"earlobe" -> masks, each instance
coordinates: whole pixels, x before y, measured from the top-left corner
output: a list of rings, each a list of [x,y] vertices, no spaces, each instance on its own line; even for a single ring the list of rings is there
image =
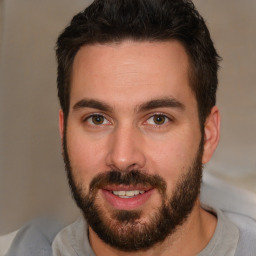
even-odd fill
[[[211,112],[207,118],[205,123],[204,132],[204,150],[202,159],[202,163],[204,164],[208,162],[211,158],[218,144],[220,136],[220,115],[219,110],[215,105],[211,110]]]
[[[64,115],[62,110],[59,110],[59,133],[61,137],[62,141],[63,140],[64,132]]]

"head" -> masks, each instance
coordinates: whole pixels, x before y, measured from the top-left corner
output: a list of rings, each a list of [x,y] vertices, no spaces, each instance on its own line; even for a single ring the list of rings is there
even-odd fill
[[[212,108],[216,103],[216,93],[218,81],[217,74],[219,57],[215,49],[208,30],[203,18],[199,14],[190,0],[123,0],[119,1],[111,0],[96,0],[87,8],[82,12],[74,16],[70,24],[59,37],[57,43],[58,76],[57,80],[58,86],[58,95],[65,119],[68,116],[70,104],[70,91],[72,68],[74,58],[79,50],[83,45],[114,43],[119,43],[125,40],[132,40],[138,42],[151,42],[176,41],[180,42],[185,49],[189,57],[189,76],[191,88],[197,100],[199,118],[202,129],[204,123]]]
[[[189,217],[198,202],[203,164],[209,160],[218,142],[219,117],[215,104],[217,80],[218,57],[204,22],[190,1],[132,0],[97,0],[83,12],[75,16],[70,24],[60,36],[57,43],[58,75],[58,93],[62,110],[60,114],[60,128],[63,139],[63,152],[70,185],[75,199],[89,223],[91,235],[95,234],[105,242],[116,248],[127,251],[144,250],[163,241],[177,230]]]

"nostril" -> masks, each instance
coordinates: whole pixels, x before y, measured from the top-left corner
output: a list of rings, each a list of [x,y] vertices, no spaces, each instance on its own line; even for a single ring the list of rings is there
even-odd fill
[[[127,171],[130,171],[138,168],[138,165],[136,163],[132,163],[134,164],[129,165],[127,169]]]
[[[123,132],[119,131],[119,133],[114,135],[116,136],[112,138],[111,139],[111,146],[107,152],[106,151],[105,161],[107,166],[116,169],[124,171],[129,171],[133,169],[142,169],[145,163],[145,157],[142,145],[139,142],[139,140],[133,141],[136,139],[130,139],[130,134],[129,136]]]

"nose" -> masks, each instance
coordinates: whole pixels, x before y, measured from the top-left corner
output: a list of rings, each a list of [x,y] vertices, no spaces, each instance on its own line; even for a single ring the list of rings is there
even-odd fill
[[[111,136],[109,143],[109,147],[108,152],[106,158],[106,162],[107,166],[113,170],[128,171],[136,169],[136,170],[144,168],[146,161],[145,155],[143,149],[143,140],[141,132],[131,125],[132,126],[124,125],[120,125],[116,127]]]

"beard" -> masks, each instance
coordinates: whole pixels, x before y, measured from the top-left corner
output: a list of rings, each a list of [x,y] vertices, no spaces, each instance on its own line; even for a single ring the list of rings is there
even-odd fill
[[[83,185],[75,181],[75,177],[73,177],[71,165],[68,154],[66,139],[66,135],[64,133],[63,148],[63,155],[69,183],[73,197],[89,225],[102,241],[119,250],[129,252],[140,250],[146,250],[163,241],[170,236],[186,221],[192,210],[199,195],[202,177],[202,166],[203,138],[196,155],[191,164],[185,172],[181,170],[184,174],[180,177],[170,197],[166,192],[167,185],[164,179],[158,175],[150,175],[145,172],[136,170],[129,171],[121,171],[113,170],[101,173],[95,176],[90,183],[89,192],[85,194]],[[141,210],[112,210],[107,218],[106,209],[97,203],[97,192],[107,185],[145,185],[157,189],[161,197],[161,206],[157,209],[152,209],[152,212],[147,213],[148,218],[146,222],[141,218],[143,213]]]

